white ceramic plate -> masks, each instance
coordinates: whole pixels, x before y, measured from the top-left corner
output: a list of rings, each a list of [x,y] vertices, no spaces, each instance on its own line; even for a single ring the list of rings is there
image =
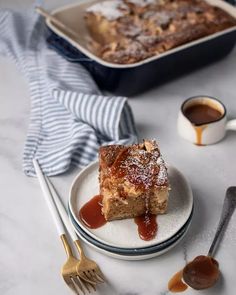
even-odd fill
[[[191,189],[188,183],[182,173],[172,166],[168,166],[168,172],[170,181],[171,189],[169,198],[168,213],[163,215],[158,215],[157,219],[158,225],[158,232],[156,237],[150,241],[144,241],[140,239],[137,230],[137,225],[135,224],[133,219],[126,219],[109,222],[97,229],[88,229],[77,216],[80,208],[94,196],[99,193],[98,172],[98,162],[93,162],[79,173],[76,177],[72,185],[70,193],[69,204],[70,211],[77,224],[87,233],[92,237],[102,243],[112,246],[122,248],[143,248],[159,244],[169,239],[179,231],[188,219],[191,213],[193,205],[193,198]]]
[[[79,233],[89,242],[102,249],[115,253],[122,255],[129,256],[135,255],[136,256],[141,255],[145,255],[155,253],[163,250],[173,244],[183,236],[186,232],[191,224],[193,212],[191,214],[188,220],[178,233],[171,238],[164,242],[159,244],[148,247],[140,248],[123,248],[113,247],[109,245],[105,244],[104,244],[93,238],[88,234],[81,228],[79,226],[75,221],[69,210],[69,215],[71,223],[75,230]]]
[[[173,243],[167,247],[161,250],[157,251],[156,252],[142,255],[126,255],[112,252],[104,249],[87,240],[83,235],[81,235],[79,231],[74,227],[75,230],[80,239],[92,248],[96,250],[98,252],[102,254],[104,254],[113,258],[124,260],[134,260],[132,261],[140,260],[151,259],[151,258],[159,256],[165,253],[174,247],[183,239],[187,232],[188,227],[181,237]]]

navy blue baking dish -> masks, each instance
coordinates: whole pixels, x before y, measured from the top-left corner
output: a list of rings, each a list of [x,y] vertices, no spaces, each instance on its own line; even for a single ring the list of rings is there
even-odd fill
[[[130,65],[120,65],[104,61],[87,50],[85,44],[85,40],[87,32],[83,18],[83,14],[86,8],[93,3],[98,2],[98,0],[93,0],[82,3],[65,6],[56,10],[52,13],[81,36],[80,40],[75,41],[48,20],[46,22],[49,29],[47,40],[48,45],[70,61],[80,63],[86,67],[97,83],[100,88],[111,92],[118,95],[122,95],[131,96],[142,92],[152,87],[197,68],[217,60],[227,55],[233,48],[236,42],[236,26],[175,48],[164,53]],[[236,18],[236,8],[222,0],[207,0],[212,4],[220,7]],[[233,3],[233,0],[227,2]]]

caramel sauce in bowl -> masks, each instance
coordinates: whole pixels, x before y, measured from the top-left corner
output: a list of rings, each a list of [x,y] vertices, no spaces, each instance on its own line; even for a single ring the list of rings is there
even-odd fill
[[[226,129],[225,127],[226,123],[226,110],[223,104],[218,100],[214,98],[206,96],[198,96],[187,99],[182,105],[180,113],[178,120],[178,130],[180,135],[186,139],[194,143],[199,146],[214,143],[220,140],[224,137]]]

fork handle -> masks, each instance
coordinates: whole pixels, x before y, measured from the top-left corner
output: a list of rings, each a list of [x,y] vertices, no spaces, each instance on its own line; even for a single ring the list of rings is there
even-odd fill
[[[47,204],[57,229],[59,235],[63,244],[65,250],[68,257],[73,256],[73,254],[70,246],[66,237],[65,230],[64,226],[57,209],[55,204],[45,177],[42,172],[37,160],[33,158],[33,163],[35,170],[37,176]]]
[[[52,216],[54,222],[57,229],[57,231],[60,237],[65,234],[65,230],[61,219],[57,210],[54,202],[52,197],[48,186],[37,160],[35,159],[33,159],[33,163],[35,170],[37,176],[46,202],[48,206],[50,212]]]
[[[79,240],[77,239],[78,240],[74,240],[74,245],[75,243],[76,247],[78,250],[80,254],[80,258],[86,257],[85,256],[83,249]]]
[[[56,191],[53,185],[50,181],[48,177],[46,175],[44,176],[52,195],[54,201],[56,205],[60,215],[66,228],[70,235],[70,236],[75,244],[80,254],[80,257],[84,257],[85,255],[83,251],[83,249],[79,240],[69,220],[68,215],[63,204]]]
[[[36,159],[34,159],[33,162],[35,169],[37,175],[42,189],[44,193],[44,195],[49,206],[50,212],[51,212],[53,217],[65,249],[69,257],[71,254],[71,250],[66,239],[63,223],[67,229],[79,252],[81,257],[85,256],[80,242],[71,224],[70,223],[67,213],[54,187],[47,176],[43,174],[39,165]]]
[[[48,186],[50,190],[54,201],[59,212],[61,218],[72,240],[75,242],[78,238],[69,220],[68,215],[63,204],[56,191],[53,185],[50,181],[48,177],[45,174],[45,178]]]

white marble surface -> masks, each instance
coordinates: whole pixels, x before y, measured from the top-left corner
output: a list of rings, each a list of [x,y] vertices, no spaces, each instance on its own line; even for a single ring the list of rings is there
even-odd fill
[[[109,283],[99,287],[98,295],[162,295],[169,294],[167,290],[167,282],[171,275],[182,267],[186,261],[202,253],[206,253],[212,239],[218,222],[225,191],[228,186],[236,184],[236,133],[229,132],[223,141],[213,146],[203,147],[197,147],[179,138],[176,132],[176,122],[178,110],[182,101],[188,97],[199,94],[205,94],[217,97],[223,101],[227,107],[229,117],[236,117],[236,49],[228,57],[216,63],[131,99],[130,103],[133,109],[140,134],[140,138],[157,138],[160,142],[161,147],[166,160],[180,169],[188,178],[192,187],[196,206],[192,224],[188,233],[182,242],[172,250],[160,257],[154,259],[138,262],[121,261],[104,256],[85,246],[86,253],[99,263]],[[57,236],[56,232],[36,179],[28,178],[22,173],[21,160],[30,112],[30,98],[26,82],[10,61],[0,58],[0,185],[1,189],[0,202],[0,295],[11,295],[72,294],[60,277],[60,268],[65,259],[64,251]],[[234,295],[235,285],[236,257],[236,214],[234,214],[216,256],[221,265],[222,277],[218,284],[210,290],[201,292],[201,294],[217,294]],[[53,179],[65,203],[67,202],[69,186],[77,170],[73,172]],[[0,7],[21,5],[29,6],[31,1],[15,1],[0,2]],[[197,292],[189,290],[184,294],[197,294]],[[53,6],[51,2],[48,6]]]

